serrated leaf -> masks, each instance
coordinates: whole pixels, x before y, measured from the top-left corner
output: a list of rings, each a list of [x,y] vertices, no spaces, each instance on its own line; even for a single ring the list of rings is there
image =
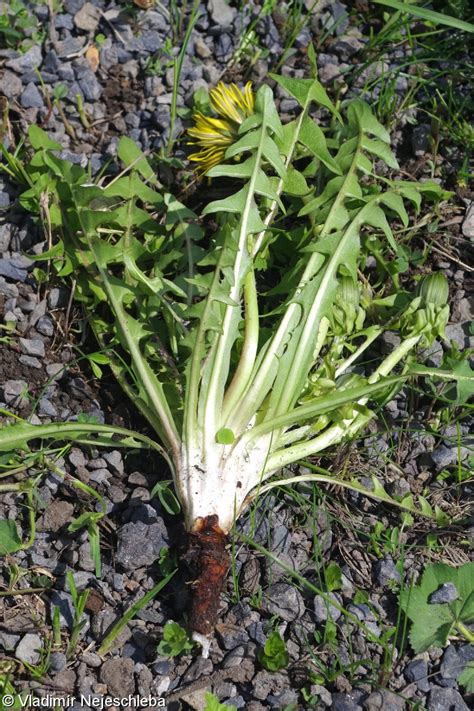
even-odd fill
[[[368,209],[364,211],[364,223],[382,230],[386,236],[389,243],[396,254],[398,249],[393,233],[383,210],[374,203],[372,203]]]
[[[284,181],[283,188],[284,193],[295,196],[301,196],[309,194],[310,189],[303,174],[291,166],[287,171]]]
[[[390,136],[386,129],[376,119],[367,103],[362,100],[358,99],[353,101],[349,104],[347,112],[350,123],[358,127],[365,133],[375,136],[385,143],[390,144]]]
[[[472,618],[474,590],[474,563],[467,563],[457,569],[441,562],[427,566],[423,573],[420,584],[404,590],[400,594],[400,604],[405,613],[412,622],[410,641],[415,653],[426,651],[431,646],[444,647],[458,620],[466,623]],[[458,593],[458,598],[452,602],[442,603],[434,603],[430,602],[432,594],[444,583],[453,583]],[[466,605],[466,618],[462,611]]]
[[[457,679],[458,684],[462,685],[467,693],[470,694],[474,693],[474,660],[470,660],[466,666]]]
[[[325,90],[320,82],[314,79],[297,79],[290,77],[273,74],[269,75],[278,83],[292,96],[300,103],[301,107],[305,108],[310,101],[314,101],[324,107],[330,110],[339,120],[342,124],[342,120],[339,113],[329,98]]]
[[[319,126],[309,116],[305,116],[302,123],[299,135],[299,141],[316,157],[334,173],[340,176],[341,172],[340,167],[331,155],[328,150],[325,137],[323,132]]]
[[[363,136],[361,142],[363,149],[383,160],[388,166],[394,169],[398,169],[399,165],[394,155],[385,141],[370,139],[366,136]]]

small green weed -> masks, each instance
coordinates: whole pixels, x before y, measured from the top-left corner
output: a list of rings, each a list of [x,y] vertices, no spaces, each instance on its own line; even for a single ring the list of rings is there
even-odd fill
[[[165,624],[163,632],[163,638],[158,646],[158,653],[170,657],[177,656],[184,652],[192,649],[194,645],[189,636],[188,632],[176,622],[170,621]]]
[[[474,643],[474,634],[469,627],[474,621],[474,563],[467,563],[456,569],[444,563],[436,563],[425,567],[420,584],[402,590],[399,599],[400,605],[412,624],[409,635],[409,641],[416,654],[421,653],[433,646],[438,647],[445,647],[451,638],[462,636],[470,644]],[[457,679],[470,693],[474,691],[474,665],[469,664]],[[437,602],[442,591],[447,602]]]
[[[218,697],[208,691],[205,695],[206,704],[203,711],[228,711],[229,708],[236,708],[234,707],[230,707],[225,704],[220,703]]]
[[[289,655],[284,642],[277,630],[274,630],[267,639],[263,648],[258,651],[258,659],[262,666],[269,671],[277,671],[280,669],[287,667],[289,660]]]

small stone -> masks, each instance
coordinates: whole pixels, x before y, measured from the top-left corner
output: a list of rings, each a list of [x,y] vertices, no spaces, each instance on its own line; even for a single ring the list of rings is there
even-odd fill
[[[3,398],[7,404],[18,407],[22,407],[27,402],[28,384],[23,380],[20,379],[16,380],[7,380],[3,385]]]
[[[454,324],[450,324],[445,328],[445,332],[448,339],[453,341],[461,348],[470,347],[470,341],[469,324],[456,323]]]
[[[210,15],[214,23],[220,27],[227,27],[232,25],[236,13],[236,9],[231,7],[225,0],[208,0],[208,6]]]
[[[373,568],[373,578],[376,585],[383,588],[399,584],[401,581],[401,576],[392,559],[388,555],[385,558],[375,564]]]
[[[74,506],[69,502],[61,500],[56,500],[49,504],[46,510],[38,520],[37,525],[37,530],[41,532],[46,531],[57,532],[64,526],[70,523],[72,519],[74,511]]]
[[[112,450],[114,451],[104,453],[103,457],[108,463],[111,466],[120,474],[124,474],[124,465],[121,452],[117,450]]]
[[[385,689],[381,689],[379,690],[373,691],[363,703],[363,708],[367,711],[405,711],[405,698]]]
[[[457,679],[468,663],[474,659],[474,647],[471,645],[465,645],[457,649],[453,645],[449,645],[444,653],[440,667],[440,674],[443,679]]]
[[[195,681],[203,676],[208,676],[212,672],[213,668],[213,664],[211,660],[200,656],[193,662],[185,673],[182,678],[182,683],[188,684]]]
[[[27,272],[25,268],[17,265],[14,259],[8,258],[2,258],[0,261],[0,276],[13,281],[18,282],[24,282],[27,277]]]
[[[253,693],[256,699],[265,701],[271,693],[281,693],[288,685],[288,677],[281,673],[276,672],[270,673],[267,671],[259,671],[253,679]]]
[[[40,635],[33,633],[26,633],[15,650],[15,657],[21,661],[31,664],[37,664],[40,659],[40,651],[42,648],[42,641]]]
[[[356,692],[342,693],[336,693],[332,694],[332,705],[331,707],[332,711],[362,711],[363,707],[358,703],[360,699],[361,695],[357,690]]]
[[[467,209],[466,213],[461,229],[464,236],[470,239],[474,239],[474,201],[472,201]]]
[[[216,40],[215,45],[214,51],[216,59],[220,62],[225,62],[229,60],[232,55],[233,51],[233,43],[232,39],[230,35],[225,33],[219,35]]]
[[[133,570],[140,567],[145,567],[152,564],[158,557],[161,549],[168,546],[169,542],[168,535],[165,525],[161,518],[151,524],[141,521],[126,524],[118,531],[117,556],[117,561],[127,570]]]
[[[455,601],[459,598],[459,594],[454,584],[450,582],[448,582],[440,585],[438,589],[431,594],[429,598],[429,604],[443,604]]]
[[[89,71],[87,75],[80,79],[78,83],[80,88],[82,91],[85,100],[90,102],[97,101],[101,97],[103,92],[103,88],[92,71]]]
[[[212,52],[202,38],[198,36],[195,40],[194,45],[195,51],[198,57],[205,59],[211,56]]]
[[[58,672],[62,671],[66,667],[67,661],[66,654],[59,652],[52,652],[50,656],[50,667],[53,671]]]
[[[469,707],[464,702],[460,693],[453,688],[442,688],[437,686],[431,689],[428,699],[428,703],[427,707],[428,711],[469,711]]]
[[[293,586],[286,583],[277,583],[269,587],[265,595],[262,607],[267,613],[275,614],[287,621],[294,621],[303,615],[305,611],[304,601],[300,592]]]
[[[26,87],[22,93],[20,99],[21,105],[25,108],[39,108],[43,107],[44,103],[43,98],[40,92],[37,87],[34,83],[30,82]]]
[[[40,44],[35,44],[26,52],[17,58],[10,60],[6,63],[7,68],[13,69],[16,72],[21,74],[32,71],[40,66],[42,61],[42,53]]]
[[[113,658],[105,661],[100,672],[100,678],[103,683],[107,685],[108,692],[111,696],[120,697],[126,696],[134,693],[135,689],[134,670],[134,663],[132,659],[122,658]]]
[[[39,402],[38,411],[39,416],[53,417],[57,417],[58,412],[54,404],[50,402],[47,398],[41,398]]]
[[[45,347],[43,341],[39,339],[33,339],[19,338],[19,344],[21,349],[24,354],[36,357],[43,358],[45,355]]]
[[[98,7],[87,1],[78,12],[74,16],[74,23],[77,28],[92,33],[96,31],[100,21],[101,13]]]
[[[330,617],[334,622],[338,620],[342,614],[340,610],[332,605],[328,604],[324,598],[320,595],[317,595],[314,599],[313,603],[314,607],[315,618],[318,623],[326,622]],[[341,605],[342,601],[339,596],[332,592],[328,595],[334,600]]]
[[[47,316],[43,316],[38,319],[35,327],[38,332],[42,335],[49,337],[53,336],[54,332],[54,327],[51,319]]]
[[[6,632],[0,631],[0,647],[2,651],[9,652],[13,651],[17,645],[20,640],[20,635],[13,634]]]
[[[249,641],[249,637],[247,633],[244,629],[224,624],[219,624],[216,628],[216,632],[221,643],[225,650],[229,650],[233,649]]]
[[[423,692],[426,693],[430,691],[431,685],[428,676],[428,663],[423,659],[416,659],[409,663],[405,669],[404,672],[405,679],[410,683],[415,683],[418,689]]]
[[[5,70],[2,77],[2,92],[4,96],[11,100],[15,99],[21,94],[23,86],[21,79],[13,72]]]

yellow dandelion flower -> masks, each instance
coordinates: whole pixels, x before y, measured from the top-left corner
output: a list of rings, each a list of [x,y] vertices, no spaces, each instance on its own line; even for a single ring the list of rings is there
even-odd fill
[[[204,116],[201,112],[196,112],[193,117],[195,125],[187,131],[189,136],[195,140],[189,142],[189,145],[200,146],[200,151],[190,154],[189,159],[199,164],[198,171],[203,174],[222,161],[226,150],[237,138],[240,124],[254,112],[255,100],[251,82],[247,83],[242,91],[234,82],[228,86],[221,82],[209,92],[211,106],[220,118]]]

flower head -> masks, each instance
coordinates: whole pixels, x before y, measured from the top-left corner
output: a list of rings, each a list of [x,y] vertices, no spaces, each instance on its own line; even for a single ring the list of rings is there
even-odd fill
[[[209,92],[211,106],[219,118],[206,116],[200,112],[196,112],[193,117],[195,125],[187,131],[194,140],[189,142],[190,145],[200,146],[200,151],[190,154],[189,159],[200,164],[198,170],[203,174],[222,161],[227,147],[236,140],[240,124],[254,112],[255,100],[250,81],[246,84],[243,90],[233,83],[228,86],[221,82]]]

